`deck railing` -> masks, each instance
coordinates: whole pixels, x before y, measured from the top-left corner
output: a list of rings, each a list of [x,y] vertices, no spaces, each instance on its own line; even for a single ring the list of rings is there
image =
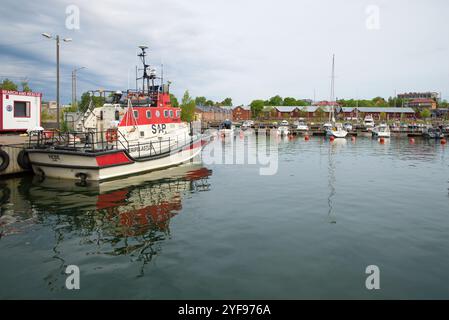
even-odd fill
[[[137,140],[137,141],[128,140],[120,130],[95,131],[79,132],[62,132],[55,130],[53,131],[35,131],[30,134],[28,144],[28,148],[44,149],[48,148],[56,150],[61,150],[85,152],[99,152],[117,149],[122,149],[132,156],[138,158],[143,158],[171,152],[188,144],[196,138],[187,133],[168,138],[156,137],[146,141]]]

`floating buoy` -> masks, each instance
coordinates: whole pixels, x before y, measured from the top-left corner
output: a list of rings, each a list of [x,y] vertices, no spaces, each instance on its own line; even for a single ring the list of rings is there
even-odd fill
[[[334,136],[330,136],[330,138],[329,138],[331,142],[334,141],[335,137],[334,139]]]
[[[446,144],[447,141],[445,140],[447,139],[441,139],[440,143],[441,141],[441,144],[445,145],[443,144]]]
[[[384,144],[385,140],[383,137],[379,139],[379,142],[382,144]]]
[[[304,141],[309,141],[310,139],[311,138],[307,135],[306,134],[304,138],[306,140]]]
[[[412,145],[413,144],[415,143],[415,139],[414,138],[410,138],[409,141]]]
[[[355,142],[356,141],[356,137],[354,136],[352,136],[351,139],[351,141]]]

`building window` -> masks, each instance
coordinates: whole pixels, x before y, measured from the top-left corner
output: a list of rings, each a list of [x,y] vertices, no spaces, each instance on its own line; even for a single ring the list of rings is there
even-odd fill
[[[144,137],[145,135],[144,131],[140,131],[140,137]]]
[[[151,110],[147,110],[146,113],[146,117],[149,119],[151,119]]]
[[[14,117],[25,117],[29,118],[30,116],[30,102],[15,101],[14,104]]]
[[[137,119],[139,115],[138,111],[136,110],[133,111],[134,117],[135,118]]]
[[[118,121],[119,121],[120,117],[120,113],[117,109],[115,112],[115,120]]]

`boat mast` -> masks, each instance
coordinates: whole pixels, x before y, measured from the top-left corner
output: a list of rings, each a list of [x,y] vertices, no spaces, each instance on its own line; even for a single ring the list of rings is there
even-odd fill
[[[329,114],[329,121],[335,122],[334,113],[334,97],[335,95],[334,90],[335,72],[335,54],[333,54],[332,61],[332,66],[331,85],[331,95],[330,99],[331,105],[331,111]]]
[[[150,88],[149,83],[150,77],[147,72],[147,70],[149,67],[145,60],[146,54],[146,49],[149,47],[141,45],[143,46],[139,46],[142,52],[139,55],[138,53],[138,58],[139,56],[141,60],[143,65],[143,74],[141,78],[138,79],[142,79],[142,91],[144,94],[145,90],[145,80],[147,83],[147,94],[149,95]]]

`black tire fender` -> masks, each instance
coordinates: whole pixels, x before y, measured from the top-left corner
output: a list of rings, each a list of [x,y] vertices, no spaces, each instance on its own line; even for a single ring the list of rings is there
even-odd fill
[[[24,149],[20,151],[17,157],[17,162],[22,169],[27,170],[31,170],[32,168],[28,153],[25,149]]]
[[[0,172],[1,172],[7,169],[9,165],[10,161],[10,158],[7,152],[3,150],[0,149]]]

